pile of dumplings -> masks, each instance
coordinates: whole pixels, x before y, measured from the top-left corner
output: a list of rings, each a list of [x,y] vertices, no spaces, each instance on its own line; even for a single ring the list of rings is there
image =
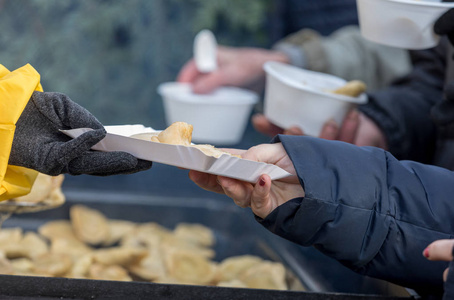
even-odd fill
[[[0,212],[7,213],[18,213],[35,212],[55,208],[65,203],[65,196],[61,189],[62,184],[64,180],[64,175],[52,176],[40,173],[39,172],[29,194],[5,201],[0,202]]]
[[[38,232],[25,232],[20,228],[6,228],[0,230],[0,273],[12,275],[41,276],[127,281],[145,281],[158,283],[204,285],[283,290],[288,289],[285,268],[281,263],[269,261],[256,256],[248,255],[230,257],[220,262],[214,261],[215,253],[212,247],[216,241],[211,229],[200,224],[179,223],[172,231],[156,223],[138,223],[122,220],[107,219],[100,211],[81,205],[73,205],[70,210],[70,220],[58,220],[49,222],[39,227]]]

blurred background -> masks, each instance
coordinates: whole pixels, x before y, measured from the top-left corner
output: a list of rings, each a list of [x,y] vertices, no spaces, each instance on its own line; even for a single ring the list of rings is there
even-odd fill
[[[55,91],[63,93],[92,112],[104,125],[141,124],[158,129],[166,128],[162,100],[155,90],[160,83],[174,81],[181,67],[191,58],[193,38],[200,29],[211,29],[215,34],[219,44],[231,46],[250,46],[268,48],[279,39],[301,28],[313,28],[325,35],[344,25],[356,23],[357,19],[354,8],[355,1],[323,1],[317,5],[315,1],[277,0],[132,0],[125,1],[105,0],[81,1],[77,0],[0,0],[0,63],[12,71],[28,62],[38,70],[45,91]],[[99,189],[127,191],[132,190],[139,193],[173,196],[186,196],[196,194],[202,197],[216,197],[197,188],[187,177],[187,171],[165,165],[155,164],[151,170],[133,175],[102,178],[85,176],[66,176],[64,189]],[[259,134],[249,125],[241,143],[234,147],[246,149],[256,144],[269,141],[269,137]],[[323,4],[332,9],[321,13]],[[260,103],[254,110],[261,111]]]

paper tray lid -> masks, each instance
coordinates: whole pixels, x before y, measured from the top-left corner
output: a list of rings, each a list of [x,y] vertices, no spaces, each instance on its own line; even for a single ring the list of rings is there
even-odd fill
[[[194,147],[189,146],[165,144],[129,137],[136,134],[157,132],[151,128],[140,125],[121,125],[117,126],[105,126],[107,133],[106,137],[91,149],[106,152],[121,151],[129,153],[140,159],[208,173],[232,178],[253,183],[257,181],[262,174],[268,174],[273,181],[279,179],[290,176],[291,174],[275,165],[243,159],[226,154],[222,155],[218,158],[206,155],[200,150]],[[79,128],[70,130],[62,130],[62,132],[73,138],[75,138],[92,129],[88,128]]]

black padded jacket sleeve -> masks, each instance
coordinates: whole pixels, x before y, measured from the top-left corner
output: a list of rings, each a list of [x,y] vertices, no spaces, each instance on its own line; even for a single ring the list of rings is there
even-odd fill
[[[435,148],[436,128],[431,118],[431,108],[437,103],[441,101],[445,75],[446,59],[446,39],[438,47],[429,50],[413,51],[412,56],[414,68],[409,75],[397,81],[391,87],[369,95],[369,102],[359,108],[363,113],[376,122],[386,136],[390,152],[398,159],[408,159],[426,163],[431,162]]]
[[[449,265],[449,268],[447,280],[444,284],[444,291],[443,300],[450,300],[454,299],[454,261],[451,261]]]

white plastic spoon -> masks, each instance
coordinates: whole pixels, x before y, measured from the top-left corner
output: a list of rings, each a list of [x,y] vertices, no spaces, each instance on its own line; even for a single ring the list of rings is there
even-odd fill
[[[196,66],[199,71],[203,73],[207,73],[215,71],[217,68],[217,44],[216,39],[214,35],[210,30],[204,29],[197,34],[194,40],[193,49],[193,53]]]

